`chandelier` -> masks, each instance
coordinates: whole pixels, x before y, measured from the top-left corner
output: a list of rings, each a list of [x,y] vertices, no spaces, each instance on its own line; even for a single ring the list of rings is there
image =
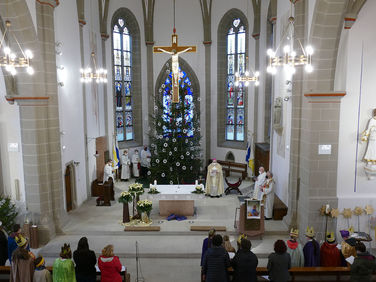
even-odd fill
[[[94,80],[98,83],[107,83],[107,70],[102,68],[97,69],[95,57],[95,53],[93,52],[92,51],[91,56],[95,70],[94,69],[94,73],[90,67],[89,67],[85,69],[81,69],[80,71],[81,75],[81,82],[88,83]]]
[[[13,33],[13,38],[14,38],[18,46],[21,51],[22,55],[21,57],[17,57],[15,53],[10,49],[10,47],[5,45],[5,35],[10,34],[9,29],[11,25],[11,21],[5,21],[6,26],[5,31],[0,42],[0,67],[5,67],[5,70],[9,72],[13,76],[17,74],[16,68],[26,68],[28,74],[34,74],[34,70],[31,65],[31,60],[33,57],[33,53],[29,50],[23,51],[17,39]],[[2,50],[3,54],[1,54]]]
[[[259,84],[259,73],[257,70],[254,74],[254,76],[249,76],[249,72],[247,71],[246,70],[245,75],[241,76],[240,76],[238,72],[235,73],[235,86],[238,86],[240,82],[244,82],[244,85],[247,87],[249,84],[249,82],[255,82],[255,86],[258,86]]]
[[[313,50],[312,46],[307,46],[304,49],[299,39],[297,39],[299,46],[301,54],[299,56],[294,49],[294,25],[295,19],[293,15],[295,0],[290,0],[291,4],[290,12],[290,16],[288,19],[288,26],[286,31],[283,35],[280,42],[281,44],[285,38],[288,40],[288,44],[285,45],[283,49],[283,56],[277,56],[277,53],[280,47],[279,45],[275,52],[271,49],[266,50],[269,57],[269,61],[267,69],[267,73],[276,74],[277,70],[277,66],[283,66],[286,71],[292,76],[296,71],[295,66],[305,66],[305,71],[309,73],[313,72],[312,60]]]

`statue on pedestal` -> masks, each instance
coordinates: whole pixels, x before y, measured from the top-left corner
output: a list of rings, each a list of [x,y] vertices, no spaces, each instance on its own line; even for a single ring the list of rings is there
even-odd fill
[[[374,109],[373,112],[373,116],[369,121],[367,129],[361,134],[361,140],[365,142],[368,142],[368,145],[363,160],[367,163],[364,169],[367,175],[370,180],[375,178],[376,174],[376,109]]]

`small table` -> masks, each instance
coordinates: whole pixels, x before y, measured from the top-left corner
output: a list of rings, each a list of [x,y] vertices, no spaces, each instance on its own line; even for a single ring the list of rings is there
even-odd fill
[[[190,192],[195,190],[196,185],[156,185],[157,190],[161,193],[157,194],[147,194],[147,199],[152,200],[159,200],[159,214],[162,216],[167,216],[171,214],[190,216],[194,216],[194,200],[197,199],[204,198],[204,194],[195,194]]]

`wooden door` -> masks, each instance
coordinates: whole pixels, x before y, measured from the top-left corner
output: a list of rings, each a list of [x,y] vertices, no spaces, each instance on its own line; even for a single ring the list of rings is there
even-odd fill
[[[65,184],[66,202],[66,208],[68,212],[72,210],[73,206],[72,201],[72,195],[71,178],[71,172],[69,166],[67,166],[65,172]]]

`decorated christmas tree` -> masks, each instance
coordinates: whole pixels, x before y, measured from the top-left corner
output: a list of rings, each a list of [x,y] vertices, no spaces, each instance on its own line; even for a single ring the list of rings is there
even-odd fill
[[[151,181],[157,180],[159,184],[184,184],[194,183],[200,173],[202,156],[201,151],[201,138],[199,120],[199,111],[195,111],[195,104],[200,102],[194,97],[191,89],[188,85],[182,84],[179,91],[179,103],[172,103],[170,89],[166,89],[162,99],[156,99],[155,104],[155,113],[152,117],[152,123],[150,136],[151,146],[150,150],[152,155],[149,179]]]

